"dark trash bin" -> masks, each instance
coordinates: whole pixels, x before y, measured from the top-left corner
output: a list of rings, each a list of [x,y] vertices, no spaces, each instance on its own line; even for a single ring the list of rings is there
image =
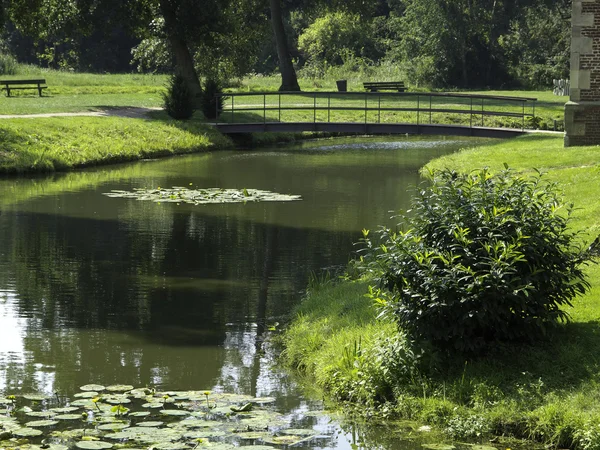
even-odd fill
[[[347,80],[337,80],[336,82],[338,91],[341,92],[347,92]]]

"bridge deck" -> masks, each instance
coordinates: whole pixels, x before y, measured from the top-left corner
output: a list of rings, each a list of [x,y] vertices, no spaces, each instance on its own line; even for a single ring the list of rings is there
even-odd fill
[[[271,132],[318,132],[374,134],[412,134],[433,135],[466,136],[500,138],[508,138],[526,134],[528,130],[518,129],[483,127],[474,127],[455,125],[425,124],[364,123],[354,122],[350,123],[334,122],[318,122],[314,123],[302,122],[268,122],[264,123],[216,123],[216,127],[224,134]]]

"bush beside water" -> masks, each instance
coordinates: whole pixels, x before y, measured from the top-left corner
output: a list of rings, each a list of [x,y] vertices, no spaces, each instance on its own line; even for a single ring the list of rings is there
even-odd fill
[[[561,145],[559,155],[547,147],[544,152],[546,167],[554,167],[548,175],[501,172],[496,175],[480,170],[467,175],[441,170],[431,192],[425,189],[416,201],[412,216],[423,215],[404,232],[383,231],[383,248],[373,242],[362,262],[350,268],[347,280],[310,289],[298,315],[283,336],[283,361],[306,375],[311,385],[317,385],[347,409],[367,417],[402,418],[432,424],[453,438],[479,442],[502,439],[526,439],[561,448],[592,450],[600,448],[598,421],[600,414],[600,361],[594,351],[600,344],[593,319],[599,316],[596,288],[589,291],[585,274],[598,278],[597,266],[583,267],[596,253],[597,244],[587,247],[581,243],[591,237],[578,234],[577,229],[598,229],[589,215],[600,205],[594,196],[600,177],[589,175],[590,167],[573,168],[580,152],[565,154]],[[448,326],[449,340],[439,339],[438,330],[423,323],[407,328],[397,314],[404,299],[398,293],[398,287],[413,289],[425,300],[443,302],[443,292],[454,282],[454,292],[467,292],[462,322],[455,315],[445,323],[432,312],[452,315],[450,300],[425,312],[437,327]],[[455,283],[484,277],[478,288],[504,272],[514,285],[510,295],[530,294],[508,300],[529,303],[534,319],[522,314],[507,318],[517,329],[503,335],[504,328],[493,329],[491,334],[470,318],[483,308],[492,325],[512,311],[504,299],[486,295],[484,290],[457,287]],[[533,138],[459,153],[452,158],[453,166],[471,167],[482,157],[498,159],[540,140]],[[484,254],[481,270],[452,269],[450,263],[460,261],[439,249],[444,241],[459,258]],[[570,206],[558,193],[557,179],[576,183],[568,189],[582,205],[570,215]],[[464,216],[478,221],[468,224],[455,221],[462,214],[450,214],[452,204],[472,213]],[[510,252],[526,255],[550,276],[527,270],[521,257]],[[571,311],[574,323],[561,322],[571,302],[577,307]],[[474,338],[464,346],[459,337],[463,328]],[[373,298],[377,299],[384,312],[376,320]],[[524,156],[521,166],[539,158],[535,152],[529,159]],[[433,279],[416,283],[418,272]],[[504,270],[491,271],[489,267],[495,260]],[[442,196],[445,201],[429,203],[431,196]],[[480,233],[465,233],[467,227],[479,227]],[[422,290],[429,286],[433,293],[428,300]],[[407,252],[419,243],[420,254]],[[408,282],[399,281],[406,267]],[[580,187],[579,176],[585,180],[586,190]],[[447,190],[453,194],[448,197],[438,191]],[[436,267],[444,269],[435,275],[431,271]],[[576,294],[586,291],[586,295],[574,300]],[[429,242],[425,231],[436,237]],[[370,283],[370,298],[364,296]],[[373,286],[376,277],[383,283]],[[463,274],[445,277],[459,271]],[[518,447],[508,442],[505,447]]]

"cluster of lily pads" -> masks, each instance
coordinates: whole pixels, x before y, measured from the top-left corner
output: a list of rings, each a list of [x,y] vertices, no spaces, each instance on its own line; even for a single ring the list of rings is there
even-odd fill
[[[132,191],[116,190],[103,194],[110,197],[125,198],[133,198],[139,200],[146,200],[156,202],[187,203],[196,205],[203,204],[214,204],[267,201],[292,201],[301,199],[301,195],[293,195],[281,194],[263,190],[251,189],[227,189],[217,188],[195,189],[183,187],[164,188],[158,187],[153,189],[140,188],[136,188]]]
[[[292,424],[272,408],[275,398],[255,398],[250,396],[204,391],[173,391],[157,392],[153,389],[121,385],[106,386],[91,384],[82,387],[72,400],[44,395],[0,396],[0,449],[36,450],[40,449],[59,450],[80,449],[94,450],[128,448],[140,448],[160,450],[204,449],[223,450],[252,446],[251,450],[269,450],[281,445],[288,446],[331,438],[317,434],[316,430],[292,428]]]

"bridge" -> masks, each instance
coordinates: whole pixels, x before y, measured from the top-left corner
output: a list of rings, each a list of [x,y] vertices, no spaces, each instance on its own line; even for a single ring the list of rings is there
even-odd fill
[[[215,125],[220,131],[226,134],[268,132],[320,132],[374,134],[415,134],[448,135],[506,138],[525,134],[531,123],[535,121],[535,98],[444,93],[428,93],[406,92],[402,93],[362,92],[267,92],[257,93],[242,93],[223,94],[223,107],[217,109],[218,118]]]

